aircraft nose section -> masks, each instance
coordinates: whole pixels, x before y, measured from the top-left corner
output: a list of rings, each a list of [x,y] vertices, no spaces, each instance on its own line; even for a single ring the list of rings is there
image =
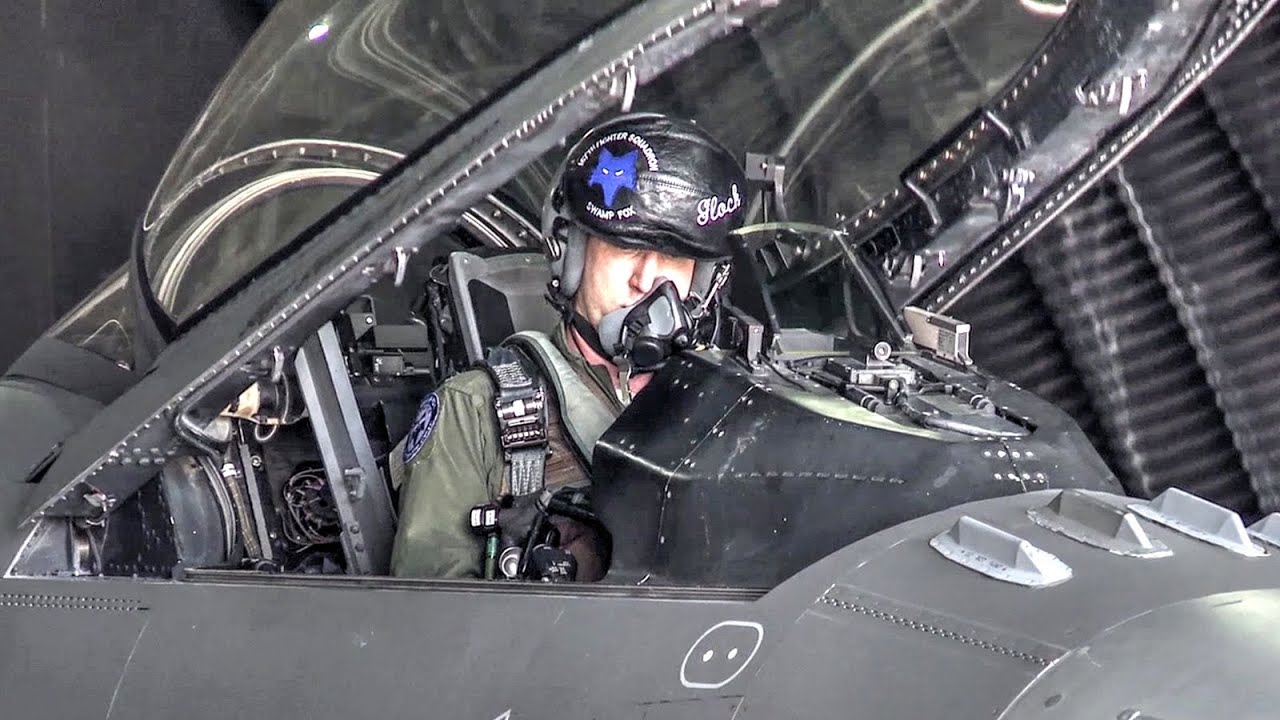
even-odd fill
[[[1280,704],[1280,689],[1274,681],[1274,670],[1280,663],[1280,644],[1266,641],[1280,622],[1280,590],[1272,589],[1219,594],[1159,608],[1111,628],[1062,659],[1027,688],[1002,717],[1006,720],[1026,720],[1044,717],[1047,708],[1053,708],[1056,718],[1121,717],[1132,720],[1183,717],[1273,717]]]
[[[860,717],[928,718],[993,717],[1063,651],[1026,638],[1014,637],[963,620],[838,585],[825,592],[786,633],[786,639],[770,655],[748,687],[740,718],[767,718],[845,714]],[[809,714],[809,708],[831,711]]]
[[[1196,505],[1187,512],[1168,499],[1146,502],[1111,494],[1043,491],[970,503],[896,526],[838,551],[765,597],[799,611],[794,622],[768,624],[767,653],[748,671],[739,718],[842,715],[917,718],[1083,719],[1087,718],[1274,717],[1280,690],[1271,677],[1280,661],[1280,644],[1269,640],[1280,621],[1280,553],[1267,529],[1280,515],[1246,530],[1269,546],[1247,554],[1226,547],[1220,536],[1232,527],[1247,532],[1230,510]],[[1072,570],[1054,582],[1037,584],[994,567],[1042,555]],[[995,528],[1007,543],[960,534],[962,557],[933,543],[939,536],[981,524]],[[1167,511],[1164,521],[1148,521],[1157,506]]]

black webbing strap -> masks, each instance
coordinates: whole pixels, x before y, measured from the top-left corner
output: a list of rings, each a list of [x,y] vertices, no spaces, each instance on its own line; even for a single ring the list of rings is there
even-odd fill
[[[499,428],[499,439],[507,466],[511,494],[517,497],[539,493],[544,488],[547,447],[547,423],[546,390],[536,367],[521,353],[510,347],[499,346],[490,351],[484,363],[496,386],[494,406]]]

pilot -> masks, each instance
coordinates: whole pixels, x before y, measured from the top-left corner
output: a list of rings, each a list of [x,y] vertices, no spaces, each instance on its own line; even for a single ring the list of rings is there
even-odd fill
[[[564,488],[589,488],[591,451],[594,440],[648,382],[667,354],[691,342],[690,323],[705,315],[728,276],[729,233],[743,224],[746,178],[734,155],[697,124],[661,115],[629,113],[591,129],[570,150],[553,183],[543,209],[543,233],[551,264],[550,300],[560,309],[562,321],[544,333],[521,333],[522,343],[503,343],[524,348],[520,367],[545,386],[546,446],[518,447],[507,441],[525,426],[511,424],[512,407],[526,410],[534,404],[503,403],[511,373],[496,370],[492,354],[486,367],[452,376],[422,401],[411,432],[391,454],[392,476],[403,480],[400,520],[391,563],[394,575],[421,577],[480,577],[493,552],[468,522],[473,508],[489,503],[510,502]],[[577,581],[597,581],[607,572],[607,545],[598,526],[566,516],[553,517],[559,548],[574,559]],[[507,407],[507,418],[499,418],[495,403]]]

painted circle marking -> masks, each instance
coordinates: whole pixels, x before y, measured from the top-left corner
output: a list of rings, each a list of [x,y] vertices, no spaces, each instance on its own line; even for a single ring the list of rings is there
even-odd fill
[[[715,690],[726,686],[738,677],[750,664],[763,642],[764,630],[763,626],[757,622],[745,621],[724,621],[713,626],[704,632],[690,647],[685,656],[681,666],[680,675],[681,684],[686,688]],[[709,636],[717,630],[724,627],[744,627],[753,630],[755,635],[755,642],[745,659],[731,675],[722,681],[715,683],[691,682],[687,673],[690,660],[698,646]],[[738,648],[734,648],[732,652],[736,654]],[[731,661],[737,658],[731,657]]]

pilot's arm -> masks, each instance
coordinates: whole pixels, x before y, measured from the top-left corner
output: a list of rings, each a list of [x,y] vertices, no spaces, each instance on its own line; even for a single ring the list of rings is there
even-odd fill
[[[422,577],[480,577],[484,541],[470,531],[467,518],[472,506],[489,502],[501,485],[503,467],[492,403],[493,387],[484,371],[471,371],[453,377],[423,401],[409,435],[393,452],[393,467],[403,462],[404,486],[401,490],[401,513],[391,561],[392,573],[397,576]]]

